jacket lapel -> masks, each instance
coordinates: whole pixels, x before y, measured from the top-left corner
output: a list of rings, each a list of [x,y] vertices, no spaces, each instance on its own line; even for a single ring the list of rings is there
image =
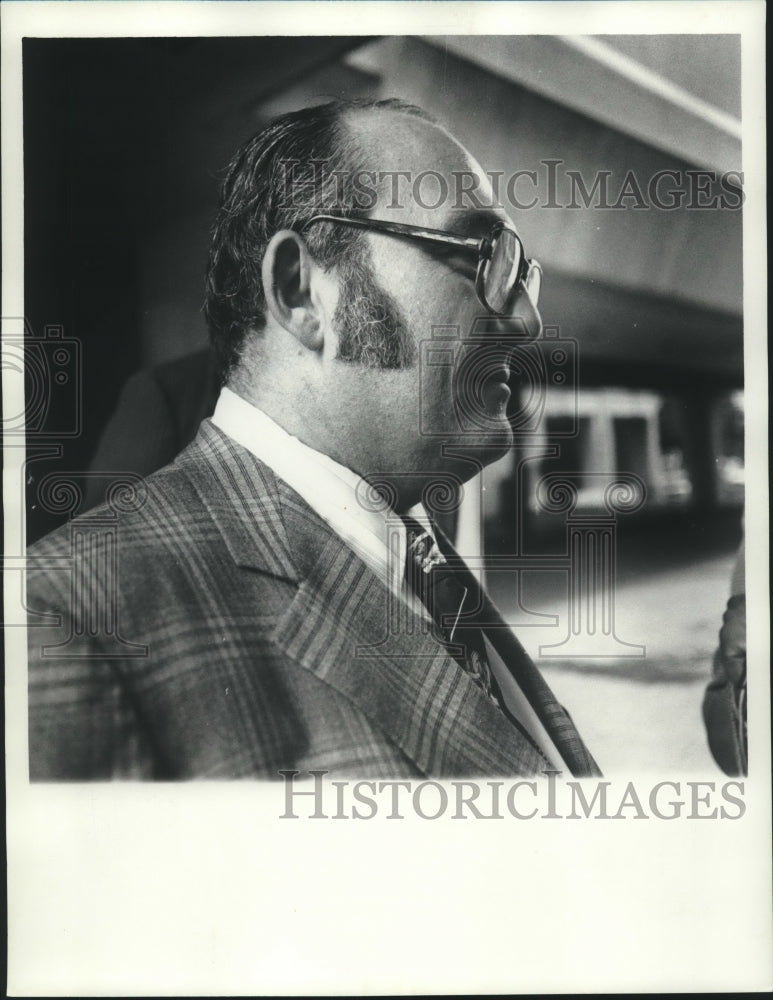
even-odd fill
[[[545,761],[489,700],[429,632],[426,623],[403,606],[382,583],[316,514],[292,490],[279,484],[283,516],[291,549],[296,554],[301,582],[296,595],[276,629],[274,639],[284,652],[349,699],[414,762],[423,773],[436,776],[540,773]]]
[[[186,474],[221,534],[225,546],[236,566],[261,571],[280,578],[296,581],[298,577],[282,519],[277,480],[272,471],[245,449],[234,442],[207,419],[201,423],[196,440],[176,459],[175,464]]]
[[[469,606],[475,609],[475,614],[466,620],[481,627],[526,696],[575,777],[601,776],[601,771],[582,740],[568,713],[557,701],[553,693],[512,629],[504,620],[498,609],[445,536],[437,532],[439,545],[445,556],[456,568],[461,580],[470,591]]]
[[[236,566],[295,581],[299,588],[275,629],[273,640],[289,656],[351,701],[428,776],[536,774],[545,769],[544,759],[436,641],[424,621],[407,610],[319,516],[268,467],[205,420],[195,441],[177,460],[205,504]],[[568,726],[579,741],[573,726],[532,664],[521,684],[554,739]],[[519,649],[521,645],[499,617],[498,639],[508,632]],[[469,584],[481,600],[488,600],[468,572]]]

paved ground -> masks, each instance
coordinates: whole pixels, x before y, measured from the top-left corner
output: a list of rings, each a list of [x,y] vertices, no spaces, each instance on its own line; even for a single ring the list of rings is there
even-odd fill
[[[616,633],[621,640],[646,646],[646,655],[639,658],[586,658],[550,659],[540,653],[540,647],[560,642],[566,634],[566,575],[541,573],[525,579],[522,603],[532,612],[559,614],[559,624],[518,626],[517,633],[561,701],[566,706],[606,775],[652,774],[665,777],[712,773],[720,774],[708,751],[701,716],[701,698],[709,675],[734,559],[732,550],[697,559],[694,553],[666,553],[667,558],[642,558],[641,544],[636,558],[643,564],[637,570],[622,551],[620,578],[616,591]],[[493,594],[510,621],[518,619],[517,603],[503,575],[490,583]]]

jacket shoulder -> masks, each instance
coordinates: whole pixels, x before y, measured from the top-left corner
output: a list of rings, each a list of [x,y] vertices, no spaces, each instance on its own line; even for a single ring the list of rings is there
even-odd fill
[[[30,772],[33,779],[128,777],[157,776],[174,753],[156,746],[159,732],[193,739],[195,726],[187,719],[226,692],[254,683],[249,672],[260,662],[261,675],[272,676],[280,657],[272,643],[273,630],[294,592],[294,584],[269,573],[244,572],[234,564],[233,551],[240,548],[238,537],[217,511],[229,503],[221,490],[218,469],[191,445],[191,453],[148,478],[134,496],[127,493],[74,519],[28,549],[27,593],[28,625]],[[240,526],[255,551],[270,547],[259,527]],[[237,499],[231,498],[229,515],[238,523],[241,517]],[[257,499],[267,504],[260,481],[252,485]],[[201,741],[201,748],[217,745],[217,739]]]

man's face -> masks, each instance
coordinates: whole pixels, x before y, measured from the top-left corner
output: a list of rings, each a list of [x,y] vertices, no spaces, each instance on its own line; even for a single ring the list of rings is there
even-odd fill
[[[374,464],[392,463],[393,468],[370,468],[362,472],[431,474],[450,469],[464,479],[475,473],[475,461],[485,465],[503,455],[513,441],[507,413],[510,349],[519,318],[493,318],[478,299],[475,288],[477,257],[469,251],[421,244],[396,236],[368,231],[366,237],[370,260],[364,274],[350,273],[342,283],[336,321],[342,349],[338,356],[345,360],[358,336],[367,341],[370,332],[394,333],[395,355],[405,359],[405,367],[375,368],[356,363],[343,375],[355,433],[370,437]],[[417,118],[391,112],[358,120],[357,127],[371,161],[385,171],[408,171],[395,200],[391,187],[371,214],[372,218],[438,229],[465,236],[484,237],[496,221],[509,222],[501,209],[474,209],[467,199],[455,197],[459,173],[478,176],[477,198],[488,207],[493,201],[488,180],[467,151],[441,129]],[[443,175],[449,196],[436,205],[442,185],[426,171]],[[425,174],[420,187],[414,180]]]

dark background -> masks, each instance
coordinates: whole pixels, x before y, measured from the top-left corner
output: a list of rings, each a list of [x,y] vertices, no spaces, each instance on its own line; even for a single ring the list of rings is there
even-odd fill
[[[48,469],[85,470],[127,375],[143,366],[197,349],[207,342],[201,314],[209,221],[216,208],[220,172],[238,143],[258,125],[253,105],[361,40],[357,39],[25,39],[23,49],[25,207],[25,313],[31,335],[50,342],[52,326],[80,342],[79,358],[66,366],[69,391],[53,392],[40,439],[60,442],[65,454],[53,464],[40,459],[31,469],[28,538],[36,538],[62,519],[35,504],[34,488]],[[160,339],[148,326],[158,285],[182,303]],[[157,260],[158,235],[194,219],[191,241],[176,240],[163,264]],[[76,393],[81,394],[82,433],[70,437]],[[213,81],[217,81],[217,102],[212,103]]]

